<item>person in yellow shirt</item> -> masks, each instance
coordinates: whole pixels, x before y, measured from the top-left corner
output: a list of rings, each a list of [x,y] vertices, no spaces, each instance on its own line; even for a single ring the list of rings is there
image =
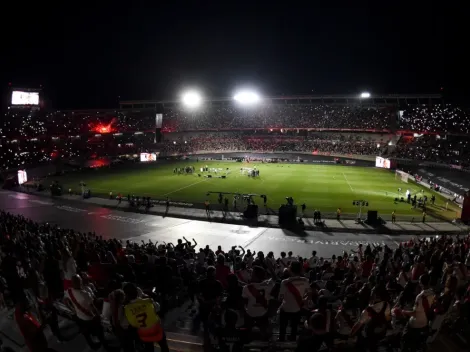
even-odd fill
[[[154,344],[158,343],[162,352],[169,352],[168,345],[158,312],[160,308],[159,304],[155,302],[149,297],[139,297],[137,288],[133,283],[129,283],[124,286],[127,304],[124,307],[124,312],[129,325],[136,330],[138,338],[143,342],[146,352],[154,351]]]

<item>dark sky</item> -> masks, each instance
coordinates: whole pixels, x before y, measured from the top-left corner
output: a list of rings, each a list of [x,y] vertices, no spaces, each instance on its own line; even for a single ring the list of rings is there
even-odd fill
[[[42,84],[49,105],[61,108],[105,108],[117,106],[118,96],[122,99],[176,99],[184,87],[201,87],[207,96],[231,96],[236,87],[251,86],[268,95],[294,94],[355,93],[366,89],[374,93],[439,93],[441,86],[447,94],[463,96],[467,93],[469,36],[467,13],[462,8],[452,7],[450,1],[390,1],[348,1],[233,1],[229,0],[207,1],[96,1],[66,2],[60,6],[26,0],[14,5],[9,1],[7,12],[2,9],[1,22],[2,41],[0,81],[4,92],[10,81],[14,86],[36,87]]]

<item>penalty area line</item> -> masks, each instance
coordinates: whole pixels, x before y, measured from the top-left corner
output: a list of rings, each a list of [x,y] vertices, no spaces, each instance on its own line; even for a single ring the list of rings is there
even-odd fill
[[[342,173],[348,185],[352,192],[354,192],[353,187],[352,189],[351,185],[348,180],[344,172]]]
[[[175,190],[162,195],[163,196],[167,196],[174,193],[178,192],[182,190],[193,186],[200,183],[208,181],[206,180],[202,180],[197,182],[196,182],[180,188]]]

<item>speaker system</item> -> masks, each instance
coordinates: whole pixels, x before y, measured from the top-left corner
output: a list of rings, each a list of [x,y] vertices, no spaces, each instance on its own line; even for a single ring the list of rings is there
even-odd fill
[[[295,205],[292,206],[284,204],[279,209],[279,216],[278,220],[281,227],[290,227],[294,226],[297,222],[296,220],[297,212],[297,206]]]
[[[254,204],[249,204],[251,205],[248,205],[246,210],[244,212],[244,217],[247,218],[251,219],[259,217],[258,216],[258,205]]]
[[[378,211],[374,210],[369,210],[367,213],[367,223],[370,224],[377,224],[378,222]]]

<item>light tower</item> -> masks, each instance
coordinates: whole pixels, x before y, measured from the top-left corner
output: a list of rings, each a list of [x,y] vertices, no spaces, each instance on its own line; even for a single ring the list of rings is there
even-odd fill
[[[182,97],[182,101],[185,106],[192,109],[198,108],[202,103],[202,98],[201,94],[196,91],[192,90],[183,93]]]

